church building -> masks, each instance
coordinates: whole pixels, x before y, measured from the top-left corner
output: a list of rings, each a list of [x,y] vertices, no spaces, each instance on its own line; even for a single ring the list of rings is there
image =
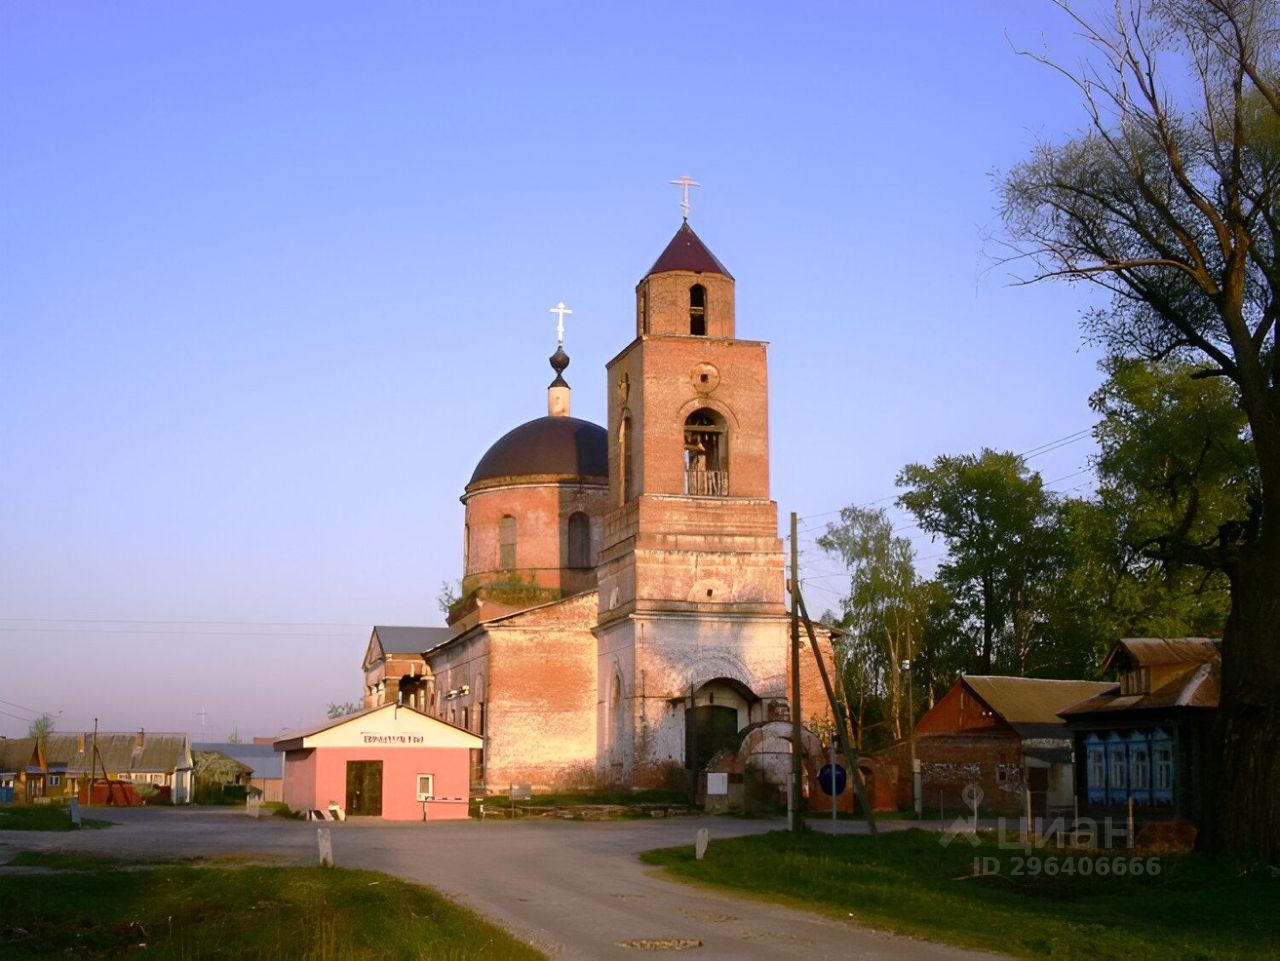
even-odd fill
[[[375,627],[364,660],[366,708],[397,701],[479,735],[484,746],[473,759],[472,787],[500,791],[512,783],[561,784],[574,777],[641,787],[700,771],[720,750],[736,751],[750,729],[789,717],[789,641],[784,560],[776,504],[770,499],[767,344],[737,336],[734,278],[685,220],[635,289],[634,336],[607,365],[607,427],[573,417],[563,337],[550,361],[555,376],[548,389],[547,414],[510,430],[483,454],[466,486],[461,598],[450,608],[447,628]],[[807,643],[801,658],[804,718],[830,716]],[[829,638],[819,642],[830,665]]]

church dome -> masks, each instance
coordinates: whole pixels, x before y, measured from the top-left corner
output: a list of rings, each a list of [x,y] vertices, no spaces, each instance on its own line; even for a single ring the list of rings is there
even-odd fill
[[[482,457],[471,478],[468,487],[484,481],[509,477],[543,475],[606,478],[608,474],[608,435],[605,429],[591,422],[566,416],[545,416],[520,425],[503,436]]]

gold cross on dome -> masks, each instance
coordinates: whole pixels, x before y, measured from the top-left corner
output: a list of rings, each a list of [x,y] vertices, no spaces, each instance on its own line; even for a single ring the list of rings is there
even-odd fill
[[[563,346],[564,328],[564,316],[574,312],[565,306],[564,302],[560,301],[555,307],[549,309],[549,312],[558,314],[557,331],[557,341],[559,346]]]
[[[670,181],[667,183],[682,187],[682,200],[681,204],[684,220],[687,221],[690,213],[689,191],[690,187],[701,187],[700,183],[694,181],[688,174],[684,174],[679,179]]]

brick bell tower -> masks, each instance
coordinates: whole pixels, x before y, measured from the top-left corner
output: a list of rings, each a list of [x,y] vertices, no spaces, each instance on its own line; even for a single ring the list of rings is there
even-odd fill
[[[677,765],[695,774],[719,748],[735,745],[741,728],[785,713],[787,635],[782,544],[777,535],[777,507],[770,499],[766,343],[736,337],[733,278],[686,221],[636,288],[636,338],[607,364],[610,508],[605,517],[599,567],[598,686],[600,773],[637,785],[670,776]]]

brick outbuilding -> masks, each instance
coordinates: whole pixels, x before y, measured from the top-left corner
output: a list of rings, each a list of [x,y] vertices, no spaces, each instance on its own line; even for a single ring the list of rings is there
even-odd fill
[[[965,789],[974,784],[980,793],[980,811],[996,814],[1020,814],[1023,810],[1028,789],[1035,814],[1042,816],[1053,809],[1070,810],[1073,801],[1074,769],[1070,734],[1057,712],[1115,686],[1104,682],[995,676],[961,676],[951,688],[915,725],[915,754],[920,767],[923,810],[963,808],[972,794]],[[910,762],[910,742],[904,739],[879,756],[896,767],[898,806],[904,809],[912,807],[913,783]]]

